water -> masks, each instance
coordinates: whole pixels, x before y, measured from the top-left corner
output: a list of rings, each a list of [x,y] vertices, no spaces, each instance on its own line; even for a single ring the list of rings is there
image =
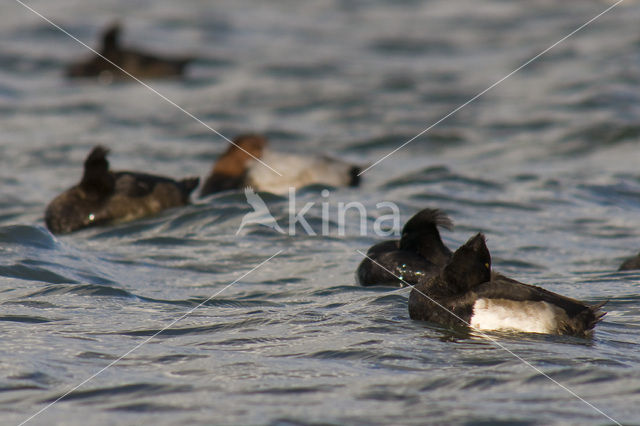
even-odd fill
[[[242,193],[220,195],[141,221],[54,238],[43,226],[43,210],[51,198],[80,179],[82,160],[95,143],[109,146],[113,168],[148,171],[172,176],[205,175],[226,143],[201,125],[139,84],[96,85],[62,80],[63,66],[87,50],[17,3],[7,1],[0,15],[0,292],[0,414],[3,424],[18,424],[203,302],[202,306],[31,420],[29,424],[466,424],[611,424],[610,420],[545,377],[541,371],[621,423],[640,424],[640,317],[639,272],[615,273],[621,260],[640,251],[640,176],[638,172],[640,53],[639,6],[629,0],[363,175],[363,188],[331,190],[331,236],[282,235],[256,225],[235,234],[248,207]],[[609,6],[605,1],[555,2],[542,0],[408,1],[216,1],[93,2],[33,0],[29,5],[93,46],[100,27],[120,16],[124,21],[126,43],[169,54],[193,54],[198,57],[184,82],[150,82],[157,90],[227,136],[248,131],[267,132],[275,150],[328,152],[363,164],[371,164]],[[486,233],[496,268],[514,278],[592,303],[608,300],[607,315],[592,339],[495,333],[496,341],[534,366],[538,372],[484,337],[457,333],[408,319],[406,290],[357,287],[353,275],[364,251],[380,237],[360,234],[356,218],[348,223],[345,236],[338,235],[336,204],[355,200],[366,205],[370,232],[378,213],[376,203],[393,200],[400,208],[403,222],[422,207],[445,209],[457,226],[442,236],[454,248],[478,230]],[[297,192],[297,203],[317,202],[306,216],[317,231],[323,219],[318,187]],[[288,199],[275,196],[265,199],[281,225],[287,220]],[[280,250],[284,251],[252,273],[243,275]]]

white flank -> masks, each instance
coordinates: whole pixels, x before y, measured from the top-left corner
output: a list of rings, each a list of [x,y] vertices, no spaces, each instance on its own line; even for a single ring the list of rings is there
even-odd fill
[[[481,298],[476,301],[473,307],[473,312],[470,322],[472,327],[482,330],[510,330],[526,332],[554,334],[558,332],[558,322],[567,319],[566,313],[561,309],[549,303],[541,301],[537,302],[529,301],[515,301],[504,299],[491,299]]]
[[[263,161],[280,171],[283,176],[279,176],[264,166],[254,161],[249,167],[247,178],[247,183],[257,191],[266,191],[278,194],[286,194],[290,187],[298,188],[312,184],[321,184],[333,186],[344,186],[349,184],[351,180],[350,172],[352,165],[340,160],[322,156],[314,157],[292,154],[288,154],[265,151],[262,158]]]

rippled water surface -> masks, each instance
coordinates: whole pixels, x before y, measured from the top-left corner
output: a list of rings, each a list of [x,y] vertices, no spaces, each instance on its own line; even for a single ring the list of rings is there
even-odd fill
[[[19,424],[94,374],[100,373],[31,420],[29,424],[467,424],[612,424],[640,424],[640,272],[616,273],[621,260],[640,251],[640,85],[640,5],[628,0],[364,174],[362,188],[335,189],[324,199],[316,186],[296,193],[298,206],[315,202],[305,217],[318,233],[323,222],[321,200],[330,204],[330,235],[282,235],[255,224],[235,235],[244,214],[251,211],[242,193],[220,194],[145,220],[55,238],[43,225],[44,206],[57,194],[79,180],[84,156],[98,142],[111,148],[110,162],[116,169],[148,171],[172,176],[205,175],[226,142],[139,83],[68,82],[62,76],[65,64],[88,53],[86,49],[13,0],[0,5],[0,416],[3,424]],[[122,19],[125,43],[161,53],[197,56],[184,81],[150,81],[155,89],[228,137],[251,130],[267,133],[274,149],[300,152],[319,151],[370,165],[608,7],[604,1],[489,0],[459,1],[206,1],[34,0],[28,4],[92,46],[105,23]],[[607,314],[592,340],[538,335],[494,334],[497,344],[481,336],[465,335],[408,319],[406,290],[358,287],[353,276],[363,251],[380,239],[372,231],[382,200],[398,204],[403,222],[422,207],[446,210],[457,226],[442,236],[454,248],[478,230],[486,233],[496,268],[513,277],[593,304],[608,299]],[[337,203],[357,200],[367,208],[368,235],[361,235],[354,210],[342,236],[337,230]],[[274,216],[285,225],[290,204],[286,197],[264,196]],[[284,251],[254,271],[247,273],[280,250]],[[193,313],[161,331],[195,307]]]

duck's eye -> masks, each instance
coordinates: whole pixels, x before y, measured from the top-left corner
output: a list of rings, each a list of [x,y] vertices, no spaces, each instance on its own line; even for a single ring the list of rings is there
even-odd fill
[[[488,270],[490,266],[489,263],[485,263],[485,266]]]

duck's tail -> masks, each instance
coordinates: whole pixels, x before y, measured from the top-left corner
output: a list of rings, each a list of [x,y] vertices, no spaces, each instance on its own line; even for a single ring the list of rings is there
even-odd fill
[[[600,322],[607,313],[600,309],[609,301],[606,301],[601,303],[587,306],[579,313],[574,317],[569,319],[565,325],[561,328],[562,334],[569,334],[581,337],[591,337],[596,324]]]
[[[605,300],[605,301],[598,304],[592,305],[589,306],[589,310],[592,312],[594,317],[590,324],[589,323],[591,329],[592,328],[599,322],[600,322],[607,313],[607,312],[601,310],[602,307],[609,302],[609,300]]]

